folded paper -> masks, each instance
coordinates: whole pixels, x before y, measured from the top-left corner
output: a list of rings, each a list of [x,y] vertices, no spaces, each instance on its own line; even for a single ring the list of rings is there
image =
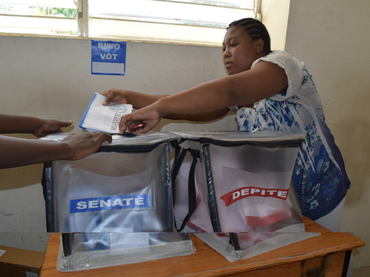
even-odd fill
[[[132,105],[128,104],[118,104],[110,103],[109,105],[105,106],[102,105],[106,98],[106,97],[100,94],[95,93],[80,122],[79,127],[89,131],[100,131],[112,134],[119,133],[119,124],[120,120],[123,115],[128,114],[132,112]]]

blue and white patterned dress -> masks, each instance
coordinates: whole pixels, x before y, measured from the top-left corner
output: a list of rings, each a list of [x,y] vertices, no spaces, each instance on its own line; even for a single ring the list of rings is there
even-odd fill
[[[315,220],[331,212],[341,201],[345,197],[347,190],[350,186],[350,182],[345,171],[344,163],[341,154],[325,121],[320,98],[310,74],[306,69],[305,64],[286,52],[277,51],[255,61],[252,66],[262,60],[277,64],[285,70],[288,78],[288,86],[286,91],[255,103],[253,108],[235,108],[239,131],[253,131],[265,129],[282,131],[290,133],[307,133],[306,137],[299,151],[293,174],[293,179],[303,214],[309,218]]]

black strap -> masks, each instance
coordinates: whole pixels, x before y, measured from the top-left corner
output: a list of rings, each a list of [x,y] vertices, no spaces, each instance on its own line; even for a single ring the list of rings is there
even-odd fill
[[[187,149],[182,149],[178,156],[177,163],[174,168],[173,174],[172,176],[173,184],[173,188],[176,187],[175,186],[175,180],[182,162],[183,162],[184,158],[185,158],[186,152],[188,152],[192,155],[193,159],[189,173],[188,182],[188,213],[185,217],[179,229],[176,225],[176,220],[175,223],[175,227],[177,231],[177,232],[181,232],[184,228],[189,219],[190,219],[196,208],[196,199],[195,176],[195,168],[197,163],[197,159],[200,159],[200,152],[199,150]],[[177,157],[175,157],[175,163],[177,158]],[[174,198],[174,205],[175,203],[175,196]],[[173,189],[173,192],[174,194],[175,190]]]
[[[241,250],[240,246],[239,241],[238,235],[235,233],[230,233],[229,235],[230,241],[229,239],[229,244],[231,244],[233,246],[234,250]]]
[[[186,149],[182,149],[181,147],[177,147],[175,150],[174,166],[173,169],[171,178],[172,184],[172,194],[173,206],[175,205],[176,201],[176,190],[175,181],[182,163],[186,155],[187,151]]]

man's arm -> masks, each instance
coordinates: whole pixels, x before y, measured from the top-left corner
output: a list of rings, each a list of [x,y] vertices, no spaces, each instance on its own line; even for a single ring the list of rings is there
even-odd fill
[[[22,166],[31,164],[42,163],[57,160],[78,160],[96,152],[104,141],[111,142],[112,139],[110,135],[103,133],[71,133],[61,142],[42,140],[25,139],[2,136],[0,136],[0,168],[8,168]]]
[[[4,134],[7,133],[28,133],[33,134],[38,137],[42,137],[48,134],[56,132],[62,132],[62,128],[70,126],[73,121],[65,122],[54,120],[47,120],[29,116],[13,115],[0,114],[0,133]]]

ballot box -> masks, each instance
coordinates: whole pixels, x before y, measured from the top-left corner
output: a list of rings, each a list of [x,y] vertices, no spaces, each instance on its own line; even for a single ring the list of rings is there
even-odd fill
[[[182,138],[176,150],[172,179],[173,187],[174,212],[178,231],[232,233],[251,232],[304,232],[304,226],[301,212],[297,196],[292,180],[293,170],[301,144],[304,138],[304,134],[290,134],[278,131],[259,131],[255,132],[173,132]]]
[[[46,205],[47,232],[103,232],[110,233],[115,232],[124,233],[147,232],[174,232],[172,205],[170,161],[171,144],[180,140],[177,134],[159,132],[143,135],[114,135],[112,144],[104,143],[98,152],[80,160],[74,161],[61,160],[45,164],[42,181]],[[45,139],[61,141],[66,134],[49,135]]]
[[[61,240],[57,263],[57,270],[63,272],[70,272],[121,265],[128,264],[137,263],[193,254],[196,250],[190,238],[189,234],[183,233],[109,233],[65,233],[61,234]]]
[[[230,262],[234,262],[250,258],[298,242],[320,235],[320,232],[251,232],[247,233],[196,233],[195,235],[223,256]]]

